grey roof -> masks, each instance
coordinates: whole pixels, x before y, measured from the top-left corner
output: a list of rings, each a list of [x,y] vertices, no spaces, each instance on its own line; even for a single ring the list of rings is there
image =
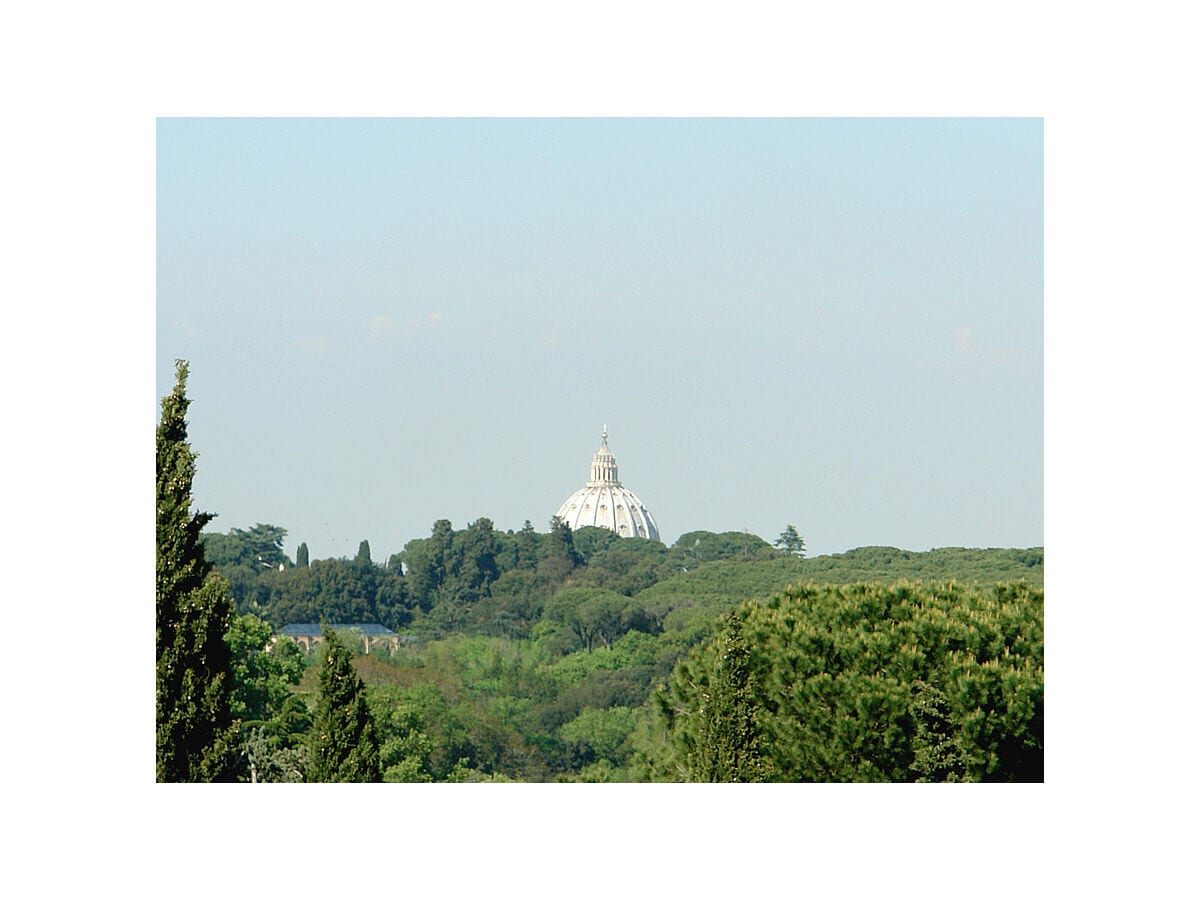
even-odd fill
[[[335,623],[327,626],[335,631],[344,631],[353,630],[361,632],[365,636],[398,636],[396,632],[378,624],[358,623]],[[277,634],[283,636],[319,636],[322,632],[322,626],[318,623],[299,623],[297,624],[290,624],[279,630]]]

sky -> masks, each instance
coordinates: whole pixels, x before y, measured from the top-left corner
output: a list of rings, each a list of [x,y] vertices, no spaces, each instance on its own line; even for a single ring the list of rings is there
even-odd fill
[[[211,532],[267,523],[287,528],[286,553],[305,541],[313,559],[353,555],[364,538],[380,562],[445,517],[458,529],[483,516],[503,531],[531,522],[543,533],[561,503],[585,482],[605,425],[623,482],[648,505],[668,545],[688,530],[748,531],[771,541],[794,524],[814,556],[860,547],[1027,547],[1043,545],[1043,125],[1038,118],[640,118],[158,119],[156,379],[158,399],[171,391],[176,357],[189,360],[189,437],[199,456],[194,491],[198,507],[217,514]]]

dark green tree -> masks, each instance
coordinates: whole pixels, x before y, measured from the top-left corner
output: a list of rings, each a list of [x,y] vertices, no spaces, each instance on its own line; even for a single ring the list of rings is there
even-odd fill
[[[798,533],[794,525],[789,524],[785,530],[774,543],[775,546],[780,548],[790,555],[802,558],[805,556],[805,544],[804,540]]]
[[[620,542],[622,538],[613,531],[606,528],[594,526],[586,526],[580,528],[572,533],[573,545],[582,563],[589,565],[596,554]]]
[[[410,592],[414,605],[425,611],[429,611],[438,598],[437,593],[454,570],[453,551],[454,531],[450,520],[441,519],[434,522],[430,538],[410,540],[405,546],[400,558],[407,569],[407,576]]]
[[[256,571],[261,568],[278,569],[281,565],[285,567],[290,563],[282,549],[287,529],[274,525],[258,523],[249,529],[232,528],[227,534],[205,534],[201,537],[204,546],[206,559],[214,565],[222,568],[238,565],[242,565]]]
[[[486,518],[481,518],[470,524],[465,532],[455,534],[455,543],[460,549],[456,556],[459,562],[458,580],[470,603],[487,593],[488,587],[499,575],[496,559],[497,542],[492,521]]]
[[[200,531],[213,517],[210,513],[192,511],[192,489],[196,456],[187,440],[186,412],[190,403],[186,396],[187,362],[176,360],[176,387],[164,398],[156,439],[156,779],[161,782],[234,780],[237,766],[237,736],[231,711],[231,654],[224,637],[232,621],[232,606],[225,581],[206,562],[200,540]]]
[[[539,540],[539,536],[529,520],[526,520],[517,535],[516,546],[516,567],[523,569],[535,569],[537,564]]]
[[[326,626],[322,628],[322,665],[319,675],[319,693],[308,754],[308,780],[315,782],[381,782],[380,756],[374,720],[369,709],[364,685],[352,668],[350,652],[333,630]]]
[[[360,543],[355,560],[356,562],[370,564],[371,562],[371,556],[369,542],[365,539],[360,542]]]
[[[580,646],[590,652],[601,642],[607,648],[627,630],[627,617],[625,613],[629,600],[622,595],[603,589],[579,587],[560,590],[545,605],[544,622],[562,627],[577,638]]]
[[[703,530],[686,533],[680,536],[672,547],[671,555],[680,568],[692,568],[701,563],[725,559],[756,560],[777,558],[778,554],[762,537],[745,532],[723,532],[718,534]]]
[[[753,687],[754,677],[739,615],[735,612],[730,614],[716,644],[712,667],[705,673],[690,669],[690,676],[697,679],[697,702],[676,734],[688,780],[703,782],[756,782],[765,780],[769,770],[764,758],[764,738],[759,723],[759,714]]]
[[[583,562],[574,545],[573,533],[568,523],[556,515],[550,521],[550,533],[539,543],[542,554],[538,568],[539,572],[554,580],[562,580]]]
[[[296,566],[302,568],[307,568],[309,565],[309,550],[306,543],[301,543],[297,549],[296,560]]]

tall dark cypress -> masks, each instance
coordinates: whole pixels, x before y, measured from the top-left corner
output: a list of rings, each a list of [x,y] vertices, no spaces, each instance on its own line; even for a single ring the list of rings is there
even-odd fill
[[[176,387],[162,402],[162,413],[156,436],[156,779],[161,782],[234,780],[237,758],[236,741],[230,705],[231,655],[224,638],[232,619],[232,606],[225,581],[206,563],[199,537],[201,529],[214,517],[210,513],[192,512],[192,483],[195,472],[195,456],[188,443],[185,417],[190,401],[186,398],[187,362],[176,360]]]
[[[323,625],[322,632],[322,665],[319,675],[319,696],[312,728],[308,761],[308,780],[315,782],[380,782],[382,778],[376,728],[367,704],[364,685],[353,670],[350,652],[334,631]]]

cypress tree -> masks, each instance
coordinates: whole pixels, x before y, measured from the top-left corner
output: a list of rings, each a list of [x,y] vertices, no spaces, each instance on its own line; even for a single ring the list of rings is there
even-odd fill
[[[715,649],[716,658],[710,680],[701,693],[701,701],[693,722],[695,731],[686,743],[685,757],[690,780],[704,782],[757,782],[766,780],[770,769],[763,755],[763,738],[759,728],[749,651],[742,633],[742,622],[735,611],[729,617]]]
[[[296,566],[299,568],[308,568],[309,564],[309,552],[306,543],[301,543],[297,549],[296,560]]]
[[[231,712],[231,652],[224,638],[233,618],[227,584],[205,560],[199,532],[214,516],[191,510],[195,457],[188,442],[185,416],[190,402],[186,396],[187,362],[176,360],[176,387],[162,402],[162,412],[156,438],[156,779],[161,782],[234,780],[238,744]]]
[[[315,782],[380,782],[382,777],[375,724],[368,707],[364,685],[352,669],[350,652],[331,628],[322,625],[323,662],[319,675],[319,694],[316,713],[313,722],[308,759],[308,780]]]

